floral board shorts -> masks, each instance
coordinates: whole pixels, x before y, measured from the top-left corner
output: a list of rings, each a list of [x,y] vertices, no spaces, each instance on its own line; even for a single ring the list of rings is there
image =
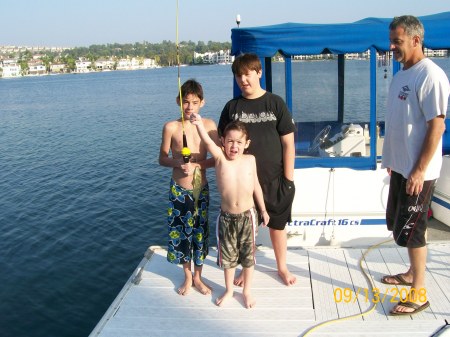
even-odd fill
[[[202,266],[209,250],[209,224],[208,219],[209,197],[209,187],[206,183],[202,188],[196,205],[192,190],[188,190],[180,186],[171,178],[169,198],[168,216],[167,221],[169,238],[167,260],[172,263],[177,264],[189,263],[192,259],[196,266]]]

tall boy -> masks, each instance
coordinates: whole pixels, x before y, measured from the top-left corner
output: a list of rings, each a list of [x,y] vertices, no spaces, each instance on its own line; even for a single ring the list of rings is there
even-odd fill
[[[248,149],[248,153],[255,155],[257,168],[266,206],[270,216],[270,221],[268,225],[272,244],[276,258],[278,273],[284,283],[289,286],[296,282],[296,277],[288,271],[286,259],[287,251],[287,235],[285,229],[286,223],[291,221],[291,210],[295,192],[294,177],[295,146],[294,141],[295,124],[289,111],[282,98],[264,90],[260,85],[260,81],[262,74],[262,66],[257,54],[242,54],[235,59],[232,66],[232,70],[236,81],[241,91],[241,96],[231,100],[226,104],[221,114],[218,128],[219,135],[223,135],[224,128],[230,121],[237,120],[245,123],[249,133],[249,137],[252,141]],[[242,284],[242,274],[234,282],[238,285]]]
[[[201,280],[201,275],[203,263],[208,253],[209,235],[208,210],[209,204],[209,189],[205,172],[206,165],[207,150],[195,127],[191,125],[180,117],[176,120],[167,122],[163,128],[159,159],[159,165],[172,168],[172,175],[170,186],[168,216],[168,232],[169,236],[167,260],[175,264],[182,264],[185,277],[184,283],[178,289],[179,295],[186,295],[193,285],[203,294],[210,294],[212,290]],[[182,104],[183,118],[187,122],[193,113],[199,113],[201,108],[205,105],[202,86],[194,80],[188,80],[182,85],[181,90],[182,102],[178,94],[176,101],[178,105]],[[213,139],[218,140],[215,122],[209,119],[205,119],[205,128]],[[182,151],[186,144],[182,144],[184,135],[191,153],[189,158],[185,161]],[[191,260],[194,264],[194,275],[191,270]],[[194,192],[200,191],[199,196]],[[200,176],[202,182],[198,183]]]
[[[254,156],[244,154],[244,150],[248,148],[250,141],[244,124],[240,122],[231,122],[225,128],[221,139],[223,150],[209,137],[201,118],[198,114],[191,114],[191,123],[196,125],[201,138],[206,144],[209,151],[215,160],[216,180],[221,197],[221,210],[216,228],[218,251],[217,265],[224,268],[226,291],[216,300],[216,304],[220,306],[229,298],[233,296],[234,275],[236,266],[241,263],[243,270],[243,297],[246,308],[251,308],[256,304],[250,290],[255,261],[255,234],[257,226],[257,212],[254,205],[256,201],[265,226],[269,221],[269,216],[265,208],[261,187],[259,183]]]

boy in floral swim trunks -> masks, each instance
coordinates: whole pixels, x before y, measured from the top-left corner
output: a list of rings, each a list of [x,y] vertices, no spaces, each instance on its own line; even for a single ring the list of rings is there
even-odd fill
[[[256,305],[251,293],[251,284],[255,261],[255,237],[258,216],[255,206],[255,201],[263,220],[263,224],[268,225],[269,217],[265,207],[262,191],[257,174],[255,156],[243,153],[250,143],[246,128],[244,123],[237,121],[230,122],[225,128],[221,139],[223,150],[210,138],[201,117],[195,113],[190,118],[192,124],[196,125],[201,138],[206,144],[208,150],[215,160],[216,176],[217,185],[221,196],[221,210],[216,228],[218,252],[217,264],[224,269],[226,291],[216,299],[216,304],[221,307],[228,298],[233,297],[234,276],[236,266],[240,263],[243,268],[243,296],[245,308],[251,308]]]
[[[179,295],[186,295],[193,285],[203,294],[211,294],[211,288],[202,282],[201,276],[203,263],[208,253],[209,245],[209,225],[208,221],[209,189],[204,169],[213,165],[212,159],[207,159],[207,150],[195,127],[187,122],[193,113],[199,113],[200,109],[205,104],[202,86],[194,80],[188,80],[181,86],[181,102],[179,93],[176,99],[178,105],[182,104],[184,123],[181,117],[176,120],[167,122],[163,128],[159,159],[159,165],[172,168],[172,175],[170,186],[168,216],[168,229],[169,239],[167,260],[175,264],[182,264],[185,277],[184,283],[178,289]],[[214,139],[218,139],[215,122],[210,119],[205,119],[205,130]],[[190,151],[190,158],[183,158],[182,151],[187,144]],[[194,186],[194,181],[198,182],[201,178],[200,186]],[[192,275],[191,266],[192,261],[194,265],[194,272]],[[200,169],[200,174],[194,171]],[[185,134],[186,145],[183,140]],[[199,195],[196,195],[195,191],[199,191]]]

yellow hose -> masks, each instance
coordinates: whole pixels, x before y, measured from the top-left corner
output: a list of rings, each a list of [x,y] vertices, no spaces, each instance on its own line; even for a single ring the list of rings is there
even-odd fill
[[[329,325],[333,323],[337,323],[348,320],[367,315],[374,311],[376,307],[377,303],[375,302],[372,306],[364,312],[358,314],[352,315],[345,317],[329,320],[321,323],[308,329],[302,336],[305,337],[314,331],[324,326]],[[373,290],[375,286],[372,280],[368,275],[362,266],[362,262],[366,256],[371,250],[376,248],[383,244],[393,241],[393,239],[389,239],[381,242],[370,247],[363,253],[359,261],[359,265],[362,272],[367,280],[371,286],[372,297],[374,293]]]

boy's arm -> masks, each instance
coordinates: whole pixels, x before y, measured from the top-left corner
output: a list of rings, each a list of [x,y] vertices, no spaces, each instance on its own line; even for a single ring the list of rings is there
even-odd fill
[[[252,162],[254,175],[255,179],[254,184],[254,191],[253,195],[255,202],[263,221],[263,225],[266,226],[269,222],[270,218],[265,207],[264,199],[262,189],[258,179],[256,165],[256,161],[254,157],[252,157]]]
[[[199,135],[203,142],[205,143],[208,150],[212,155],[214,158],[218,158],[222,156],[223,154],[221,149],[209,135],[203,123],[201,116],[198,114],[193,113],[190,118],[191,123],[194,124],[197,128]]]
[[[203,119],[203,123],[208,134],[213,141],[220,147],[220,144],[216,125],[213,120],[207,119]],[[199,165],[201,169],[205,169],[210,168],[215,166],[215,158],[211,157],[204,160],[197,162]]]
[[[162,135],[162,139],[160,149],[159,160],[159,164],[162,166],[174,168],[176,167],[180,167],[183,163],[181,159],[176,159],[169,156],[169,154],[171,147],[171,143],[173,132],[172,128],[170,123],[166,123],[163,128]]]
[[[197,162],[194,164],[197,164],[200,169],[204,170],[215,166],[215,159],[212,157]]]
[[[294,180],[295,153],[295,147],[294,134],[292,131],[291,133],[281,136],[280,137],[282,145],[283,157],[283,163],[284,177],[292,181]]]

